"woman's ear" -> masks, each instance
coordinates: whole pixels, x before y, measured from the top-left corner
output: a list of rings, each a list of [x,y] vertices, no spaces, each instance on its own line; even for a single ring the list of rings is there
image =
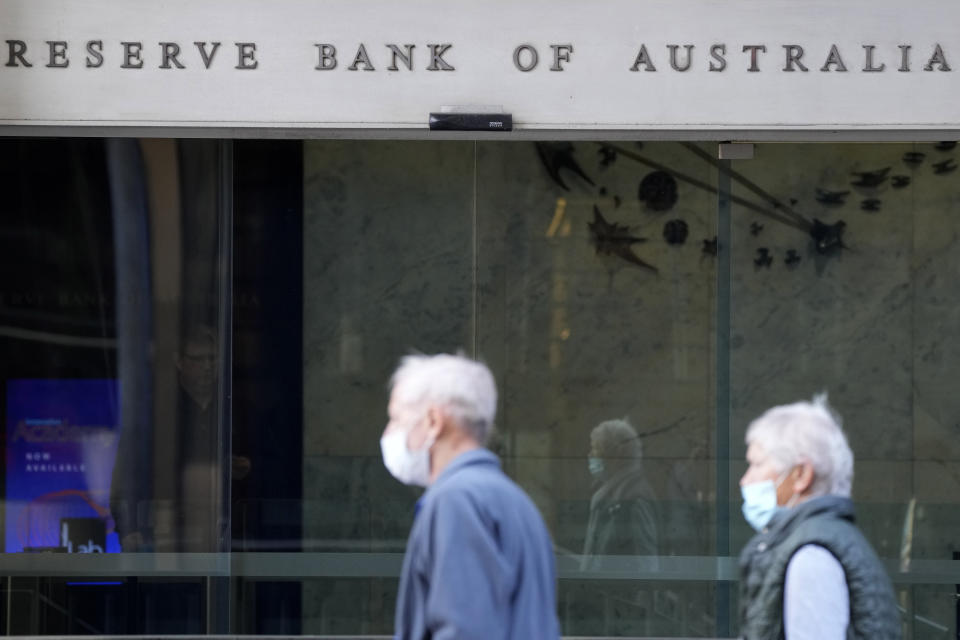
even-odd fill
[[[794,493],[801,496],[807,495],[812,488],[815,476],[813,468],[811,463],[807,461],[803,461],[793,470]]]

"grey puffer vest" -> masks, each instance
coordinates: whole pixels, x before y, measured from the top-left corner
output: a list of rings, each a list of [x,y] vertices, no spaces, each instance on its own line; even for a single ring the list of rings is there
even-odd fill
[[[854,524],[854,511],[851,499],[835,496],[820,496],[777,514],[768,527],[751,539],[740,556],[740,612],[742,637],[748,640],[779,640],[784,638],[783,615],[783,592],[787,566],[794,553],[803,545],[813,544],[825,547],[843,566],[850,597],[850,624],[847,631],[847,639],[897,640],[901,638],[901,622],[890,580],[874,551]],[[813,583],[809,588],[817,589]]]

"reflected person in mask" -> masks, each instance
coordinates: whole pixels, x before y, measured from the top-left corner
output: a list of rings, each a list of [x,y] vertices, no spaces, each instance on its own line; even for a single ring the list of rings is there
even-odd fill
[[[596,570],[602,568],[604,556],[656,556],[658,552],[658,522],[654,494],[645,477],[642,462],[642,446],[636,432],[626,419],[618,419],[601,422],[591,431],[588,464],[595,488],[591,501],[581,565],[582,570]],[[616,567],[622,570],[624,559],[615,559]]]
[[[900,639],[901,624],[890,580],[874,551],[854,523],[854,507],[850,498],[853,475],[853,456],[836,415],[831,410],[824,395],[809,401],[771,408],[749,425],[746,435],[748,469],[740,480],[744,517],[758,533],[747,543],[740,557],[741,634],[746,640],[783,638],[787,640],[867,638],[873,640]]]

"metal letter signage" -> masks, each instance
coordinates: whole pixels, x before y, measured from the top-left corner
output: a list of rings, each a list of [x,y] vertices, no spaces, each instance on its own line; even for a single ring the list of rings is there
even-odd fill
[[[513,131],[733,131],[805,131],[960,130],[960,86],[952,70],[960,58],[960,4],[926,0],[905,4],[888,0],[767,0],[763,2],[699,0],[606,0],[602,10],[575,0],[465,0],[453,11],[445,0],[417,0],[411,3],[290,0],[280,10],[264,0],[177,0],[148,4],[119,0],[4,0],[0,5],[0,134],[15,135],[25,126],[108,127],[110,131],[146,127],[310,130],[427,129],[427,115],[445,105],[496,104],[513,116]]]

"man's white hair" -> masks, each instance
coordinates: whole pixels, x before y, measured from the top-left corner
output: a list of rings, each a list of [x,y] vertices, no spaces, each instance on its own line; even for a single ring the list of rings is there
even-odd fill
[[[437,406],[481,444],[485,444],[492,430],[497,404],[497,391],[493,375],[486,365],[460,355],[439,354],[435,355],[410,355],[403,358],[391,379],[390,386],[398,402],[426,411],[431,406]]]
[[[746,445],[757,443],[765,452],[779,472],[783,472],[802,462],[808,462],[813,466],[814,478],[811,493],[815,496],[830,494],[847,497],[851,496],[853,476],[853,455],[841,426],[841,419],[828,405],[826,393],[814,397],[811,403],[805,401],[771,408],[753,421],[746,431]]]

